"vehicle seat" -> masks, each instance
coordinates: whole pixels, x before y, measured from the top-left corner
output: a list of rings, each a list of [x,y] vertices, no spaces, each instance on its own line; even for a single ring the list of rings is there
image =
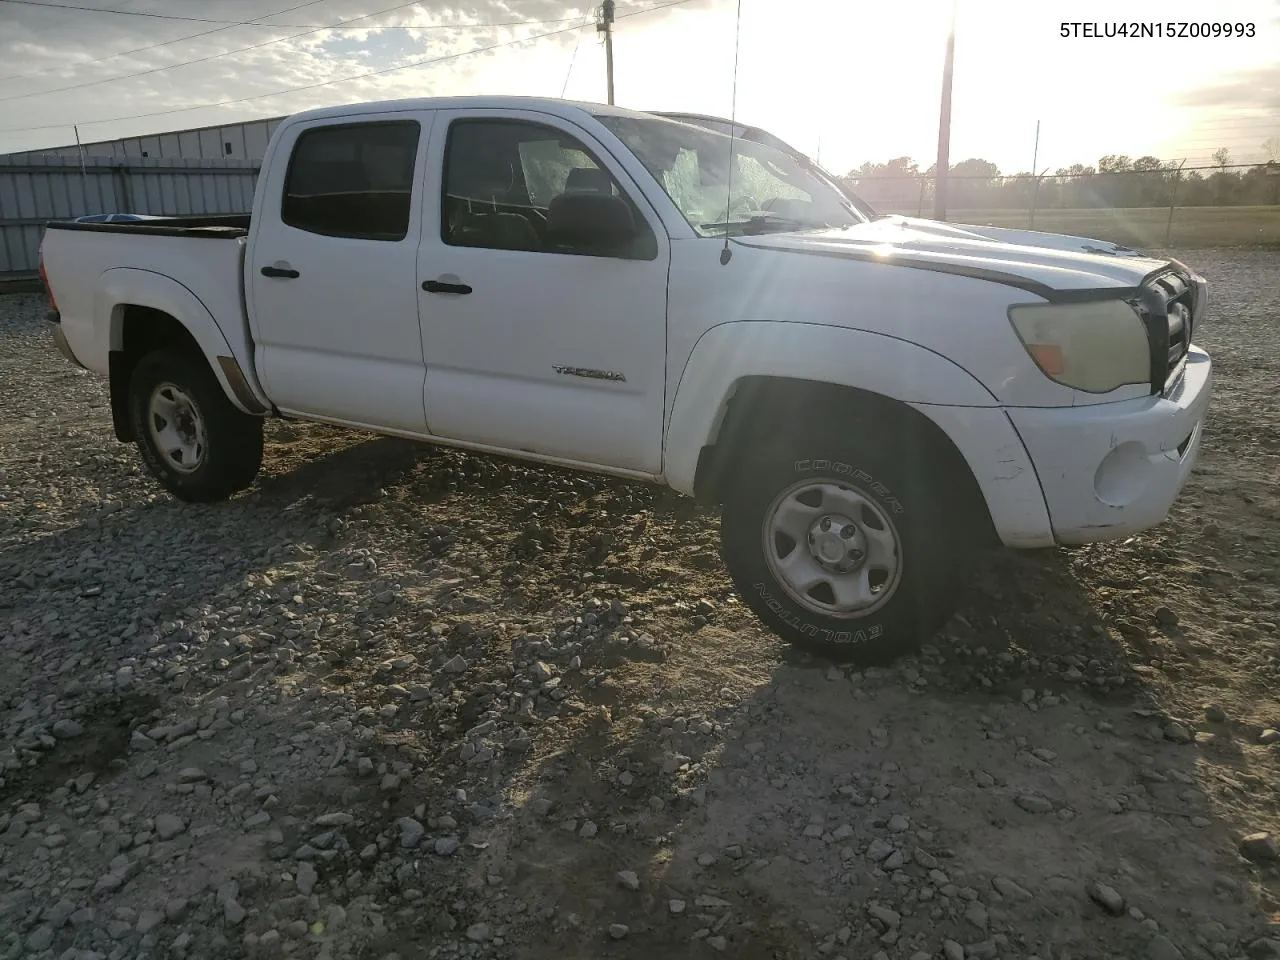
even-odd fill
[[[448,241],[457,245],[519,250],[538,250],[544,247],[537,231],[527,218],[518,213],[500,211],[482,201],[471,201],[451,196],[448,200]]]
[[[597,168],[573,168],[568,173],[563,193],[578,193],[585,192],[592,193],[611,194],[613,181],[609,173],[605,170]]]

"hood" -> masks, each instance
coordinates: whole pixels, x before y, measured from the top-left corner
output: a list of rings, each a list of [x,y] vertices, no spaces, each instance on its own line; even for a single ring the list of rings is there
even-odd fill
[[[1055,295],[1104,290],[1117,292],[1136,289],[1150,273],[1172,265],[1172,261],[1148,257],[1129,248],[1098,240],[1032,231],[954,224],[892,215],[843,229],[770,234],[742,237],[735,241],[752,247],[806,254],[875,261],[1005,283],[1054,300]]]

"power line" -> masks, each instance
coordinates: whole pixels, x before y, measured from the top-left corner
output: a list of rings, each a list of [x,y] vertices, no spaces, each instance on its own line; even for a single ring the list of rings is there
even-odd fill
[[[256,26],[270,28],[314,28],[322,26],[315,24],[269,24],[260,22],[270,16],[278,16],[288,10],[247,21],[239,21],[164,14],[142,11],[121,10],[48,2],[44,0],[0,0],[3,3],[47,9],[62,10],[175,21],[217,24],[223,24],[231,27],[238,26]],[[554,20],[528,21],[517,21],[513,23],[564,23],[577,18],[563,18]],[[506,24],[478,25],[440,25],[445,28],[484,26],[498,26]]]
[[[581,34],[579,34],[572,53],[569,66],[560,95],[562,99],[565,97],[575,64],[577,55],[581,45]],[[586,26],[589,22],[589,18],[583,18],[583,22],[579,25],[579,29]]]
[[[254,21],[238,22],[208,30],[115,53],[94,59],[70,64],[72,68],[88,66],[234,29],[238,26],[257,25],[286,28],[291,25],[273,24],[260,24],[259,21],[329,0],[307,0],[309,1],[261,17]],[[485,29],[513,26],[571,22],[571,18],[562,20],[509,21],[494,23],[407,25],[396,24],[384,25],[378,29],[416,30],[436,30]],[[417,5],[421,0],[412,1],[323,27],[317,27],[309,32],[371,29],[368,27],[352,27],[354,23]],[[0,77],[0,82],[19,80],[67,69],[66,63],[22,74]],[[309,34],[303,33],[279,38],[265,43],[228,52],[224,56],[273,43],[282,42]],[[32,95],[58,91],[38,91]],[[108,82],[119,77],[106,79],[98,82]]]
[[[223,32],[234,28],[234,26],[225,26],[212,29],[111,54],[91,60],[71,64],[72,68],[88,66],[162,47]],[[66,69],[66,63],[57,66],[45,68],[23,74],[0,77],[0,82],[4,82],[24,79]],[[298,9],[328,1],[326,0],[307,0],[307,2],[265,15],[257,19],[261,20],[291,12]]]
[[[0,3],[54,10],[61,10],[174,21],[220,24],[229,26],[300,27],[312,27],[317,25],[285,24],[265,24],[260,21],[267,18],[262,17],[249,21],[240,21],[162,14],[150,12],[112,9],[67,4],[44,2],[40,0],[0,0]]]
[[[204,63],[276,44],[298,39],[332,29],[332,27],[323,25],[294,34],[199,58],[147,69],[129,74],[26,93],[17,93],[0,97],[1,102],[71,91],[152,75],[181,67]],[[350,20],[343,21],[343,27],[356,22],[417,5],[421,0],[412,0],[407,3]],[[484,26],[498,26],[520,24],[561,23],[565,20],[545,21],[519,21],[508,24],[490,24]]]
[[[75,125],[93,125],[156,117],[243,103],[329,86],[340,83],[380,76],[403,70],[434,65],[468,56],[575,31],[583,28],[582,24],[517,39],[498,42],[462,52],[338,78],[249,96],[148,113],[82,121],[1,129],[0,133],[12,133],[64,128]],[[640,10],[617,16],[618,20],[629,18],[688,3],[694,0],[670,0]]]

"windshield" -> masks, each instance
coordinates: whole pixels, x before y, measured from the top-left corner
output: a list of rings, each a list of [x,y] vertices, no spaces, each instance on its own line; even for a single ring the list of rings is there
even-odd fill
[[[866,220],[838,190],[783,151],[760,143],[733,139],[732,191],[730,196],[730,136],[716,131],[671,120],[602,115],[597,117],[632,151],[666,191],[686,219],[701,236],[848,227]]]

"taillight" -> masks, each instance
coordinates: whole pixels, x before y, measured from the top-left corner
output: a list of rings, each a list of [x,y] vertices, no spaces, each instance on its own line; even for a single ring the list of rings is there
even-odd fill
[[[52,308],[56,312],[58,307],[49,282],[44,262],[41,255],[38,272],[43,286]]]

